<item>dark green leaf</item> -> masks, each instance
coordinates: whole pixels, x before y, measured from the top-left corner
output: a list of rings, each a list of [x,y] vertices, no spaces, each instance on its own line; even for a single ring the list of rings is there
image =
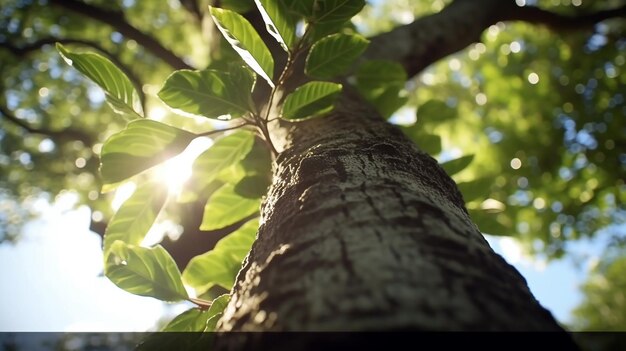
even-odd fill
[[[310,18],[314,14],[315,3],[320,0],[278,0],[283,3],[289,12],[303,17]]]
[[[103,145],[101,156],[101,166],[100,170],[103,181],[107,184],[117,183],[133,176],[182,152],[197,135],[153,120],[142,119],[130,122],[125,129],[109,137]]]
[[[355,75],[357,88],[361,91],[367,91],[377,89],[390,87],[391,86],[400,88],[404,87],[407,80],[407,75],[402,65],[396,62],[384,60],[373,60],[365,62],[358,67]]]
[[[493,184],[493,178],[479,178],[471,181],[458,183],[457,185],[463,196],[465,202],[469,202],[475,200],[485,199],[489,196],[490,192],[491,185]]]
[[[301,119],[312,116],[325,114],[333,110],[335,101],[342,89],[342,85],[328,82],[309,82],[299,87],[286,97],[283,107],[282,113],[282,117],[289,120]]]
[[[252,0],[220,0],[220,7],[226,9],[242,14],[243,14],[253,9],[254,5]]]
[[[189,298],[182,283],[180,273],[174,261],[164,248],[159,245],[152,248],[145,248],[127,244],[119,240],[113,243],[105,260],[105,275],[117,286],[131,293],[143,296],[153,297],[163,301],[172,302],[179,301]]]
[[[255,174],[271,176],[271,154],[265,142],[260,137],[256,137],[251,149],[248,153],[241,161],[241,165],[244,170],[246,175],[255,175]]]
[[[281,45],[285,51],[289,52],[289,50],[293,45],[296,37],[295,32],[297,17],[290,14],[284,3],[279,0],[254,0],[259,10],[266,25],[268,31]]]
[[[223,228],[247,217],[259,211],[260,199],[250,199],[239,195],[235,192],[234,185],[229,184],[225,184],[211,196],[205,206],[202,222],[200,226],[200,230],[214,230]]]
[[[438,100],[431,100],[421,105],[417,110],[417,124],[435,124],[450,120],[457,118],[458,114],[457,110],[453,108],[448,106],[445,102]]]
[[[340,22],[345,22],[361,11],[365,4],[365,0],[317,0],[315,2],[313,16],[310,21],[311,22],[319,23]]]
[[[194,288],[199,296],[214,285],[219,285],[227,289],[231,289],[242,262],[249,251],[255,239],[259,223],[257,218],[248,222],[236,231],[230,234],[218,242],[213,250],[201,255],[194,257],[188,264],[183,273],[183,281],[188,285]]]
[[[269,50],[258,34],[247,20],[242,16],[235,12],[210,6],[210,11],[215,23],[220,31],[233,48],[254,71],[267,81],[270,86],[274,87],[272,80],[274,68],[274,61]]]
[[[238,117],[253,109],[250,92],[252,88],[254,81],[243,67],[232,66],[233,71],[227,72],[210,69],[201,71],[181,70],[175,72],[168,77],[163,87],[157,95],[169,106],[180,113],[226,120],[232,117]]]
[[[467,167],[474,159],[474,154],[468,155],[452,160],[446,162],[441,164],[441,166],[446,172],[450,176],[451,176],[461,171]]]
[[[500,214],[496,214],[480,209],[469,209],[468,211],[472,220],[478,227],[481,232],[489,235],[508,236],[513,234],[513,231],[511,227],[500,223],[499,219],[504,217]]]
[[[442,149],[441,142],[441,138],[437,135],[435,135],[424,132],[422,127],[416,124],[406,127],[401,127],[402,131],[423,151],[431,155],[435,155],[440,153]]]
[[[249,199],[258,199],[267,193],[267,190],[271,183],[271,179],[266,175],[257,174],[255,175],[247,176],[242,179],[235,185],[234,190],[236,194]]]
[[[142,117],[143,113],[139,97],[133,85],[130,80],[119,68],[106,58],[96,53],[74,53],[69,51],[58,42],[55,46],[66,62],[94,82],[104,90],[107,101],[114,111],[133,119]]]
[[[374,105],[381,116],[387,119],[396,111],[401,107],[405,105],[408,100],[408,97],[401,94],[401,89],[392,86],[383,90],[380,95],[376,95],[370,98],[366,97],[367,100]]]
[[[335,76],[346,72],[355,61],[365,50],[370,41],[359,35],[341,34],[333,34],[320,40],[313,45],[306,59],[305,68],[305,73],[311,77],[323,79],[329,79]]]
[[[115,214],[107,226],[104,237],[104,252],[107,253],[114,242],[120,240],[128,244],[135,245],[139,245],[142,241],[154,222],[165,202],[167,197],[167,187],[153,182],[145,182],[138,186],[134,193],[125,201]]]

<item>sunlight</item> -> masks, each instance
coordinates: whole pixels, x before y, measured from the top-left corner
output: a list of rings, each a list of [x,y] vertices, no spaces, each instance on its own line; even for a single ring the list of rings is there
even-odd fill
[[[120,186],[116,189],[115,194],[111,203],[111,208],[116,212],[120,207],[134,192],[136,188],[136,184],[133,182],[126,182]]]
[[[213,143],[212,139],[205,137],[194,139],[182,153],[172,158],[156,168],[154,173],[157,179],[166,185],[169,189],[170,193],[179,194],[184,184],[190,177],[192,173],[192,166],[194,161],[199,155],[210,147]]]

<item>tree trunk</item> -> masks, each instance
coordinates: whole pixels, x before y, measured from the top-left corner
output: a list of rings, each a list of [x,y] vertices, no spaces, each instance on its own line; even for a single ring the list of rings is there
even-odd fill
[[[420,151],[395,127],[382,120],[375,111],[355,94],[346,92],[336,111],[329,116],[283,127],[282,132],[274,134],[284,149],[276,161],[272,186],[262,207],[262,222],[257,239],[238,277],[231,300],[219,325],[220,331],[344,331],[367,330],[529,330],[556,331],[561,330],[551,314],[534,299],[521,275],[492,250],[468,215],[461,195],[453,182],[430,156]]]

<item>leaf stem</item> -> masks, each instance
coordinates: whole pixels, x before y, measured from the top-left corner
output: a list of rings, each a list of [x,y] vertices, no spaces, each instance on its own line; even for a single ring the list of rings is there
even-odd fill
[[[245,122],[238,125],[226,128],[215,130],[205,132],[197,134],[195,135],[198,137],[207,136],[219,133],[241,128],[247,125],[251,125],[250,121],[246,120]]]
[[[192,297],[188,298],[188,302],[189,301],[197,305],[198,305],[201,310],[207,310],[211,307],[212,303],[212,301],[209,301],[197,298],[191,298]]]

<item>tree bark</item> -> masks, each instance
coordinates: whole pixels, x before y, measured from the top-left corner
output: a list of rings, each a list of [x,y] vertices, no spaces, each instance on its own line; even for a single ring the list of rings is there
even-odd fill
[[[262,222],[257,239],[238,276],[231,300],[219,324],[220,331],[346,331],[369,330],[530,330],[561,331],[551,314],[534,299],[521,275],[491,249],[468,215],[461,195],[453,182],[430,156],[422,152],[395,127],[387,123],[357,95],[348,91],[344,95],[336,111],[326,117],[284,127],[281,133],[273,133],[285,147],[275,163],[273,183],[262,208]],[[229,344],[227,332],[221,341]]]

